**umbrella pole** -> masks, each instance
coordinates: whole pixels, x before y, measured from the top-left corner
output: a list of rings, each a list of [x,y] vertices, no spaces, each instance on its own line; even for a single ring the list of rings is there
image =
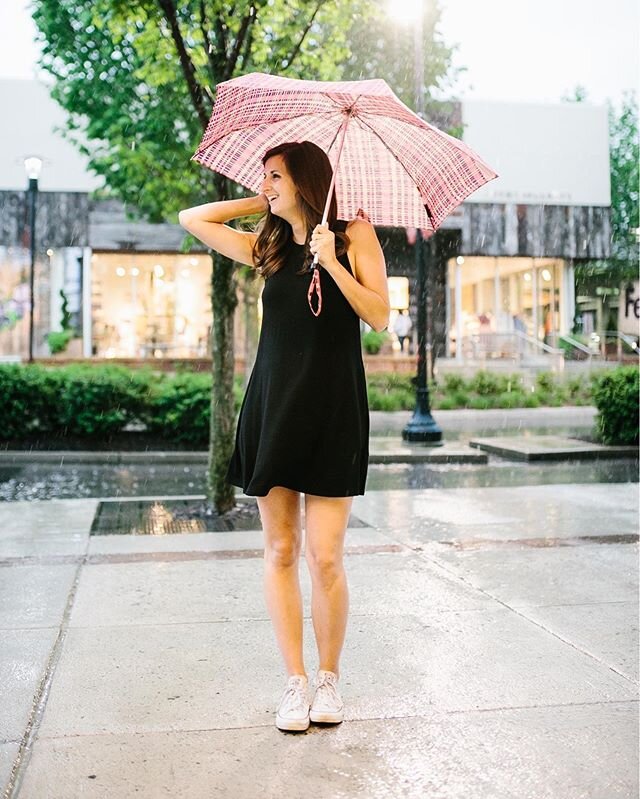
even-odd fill
[[[326,226],[332,196],[335,185],[337,173],[337,169],[344,143],[347,127],[353,112],[351,107],[345,111],[346,117],[337,135],[343,134],[340,141],[335,165],[334,165],[332,178],[328,192],[321,224]],[[316,269],[319,257],[317,252],[310,269]]]

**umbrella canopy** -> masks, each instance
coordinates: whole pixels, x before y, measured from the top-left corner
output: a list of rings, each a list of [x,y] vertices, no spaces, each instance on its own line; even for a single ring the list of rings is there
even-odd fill
[[[322,148],[331,160],[334,171],[338,218],[349,220],[360,216],[379,226],[414,227],[433,232],[464,199],[497,175],[479,156],[463,143],[424,121],[399,100],[383,79],[343,82],[307,81],[259,73],[251,73],[219,84],[212,114],[203,138],[192,160],[226,176],[256,193],[260,191],[263,173],[262,157],[268,149],[284,142],[309,140]]]

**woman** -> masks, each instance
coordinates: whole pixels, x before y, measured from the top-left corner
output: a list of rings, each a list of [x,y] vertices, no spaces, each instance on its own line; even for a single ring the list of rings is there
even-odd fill
[[[265,280],[262,297],[263,317],[256,359],[238,418],[235,447],[226,478],[257,499],[264,535],[265,598],[289,677],[276,714],[276,726],[283,730],[305,730],[313,722],[340,723],[343,719],[343,702],[338,689],[339,659],[345,635],[348,610],[348,591],[343,565],[344,538],[354,494],[364,494],[368,460],[369,415],[360,341],[360,318],[378,332],[387,327],[390,309],[384,257],[372,224],[358,218],[348,223],[337,219],[337,202],[333,194],[327,225],[320,225],[333,170],[326,154],[310,141],[280,144],[263,155],[263,182],[259,196],[202,205],[180,212],[180,224],[208,246],[234,261],[253,266]],[[305,554],[312,580],[312,617],[320,659],[311,706],[307,695],[308,679],[303,660],[303,613],[298,571],[302,534],[300,499],[303,493],[305,512]],[[243,232],[224,224],[230,219],[265,212],[254,232]],[[322,305],[308,295],[312,276],[309,267],[317,253],[320,267]]]

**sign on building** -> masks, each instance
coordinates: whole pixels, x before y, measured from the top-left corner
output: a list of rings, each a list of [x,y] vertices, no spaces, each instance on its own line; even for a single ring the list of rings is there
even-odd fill
[[[620,297],[618,327],[619,332],[638,337],[640,334],[640,281],[625,283],[621,286]]]

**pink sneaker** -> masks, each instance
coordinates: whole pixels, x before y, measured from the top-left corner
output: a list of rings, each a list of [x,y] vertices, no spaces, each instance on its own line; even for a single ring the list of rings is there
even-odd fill
[[[337,687],[338,676],[333,672],[325,670],[318,670],[315,682],[316,690],[310,707],[310,720],[314,722],[327,723],[338,723],[343,721],[344,713],[344,704]]]

